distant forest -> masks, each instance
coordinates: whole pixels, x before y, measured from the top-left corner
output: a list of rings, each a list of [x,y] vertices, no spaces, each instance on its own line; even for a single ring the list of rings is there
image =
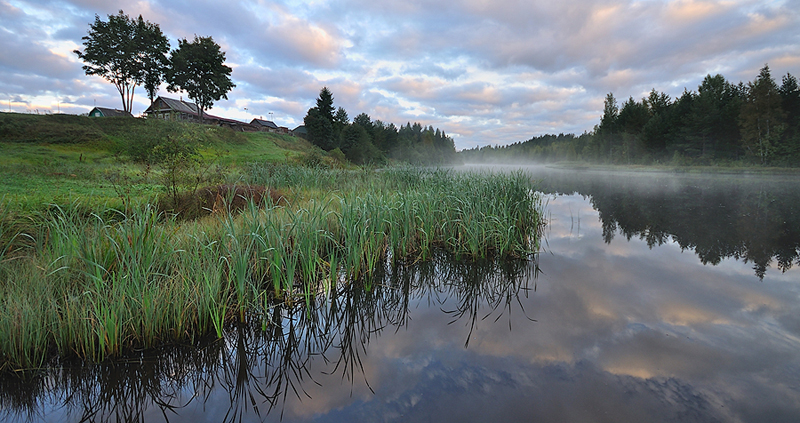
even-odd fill
[[[732,84],[719,74],[706,76],[696,92],[686,90],[676,99],[654,89],[644,98],[638,101],[631,97],[620,106],[612,92],[606,96],[601,121],[592,131],[577,136],[573,134],[544,135],[503,147],[486,147],[464,150],[458,154],[464,162],[581,161],[608,164],[663,164],[684,165],[729,164],[781,166],[800,166],[800,88],[795,77],[787,72],[779,86],[770,74],[769,66],[765,65],[753,82]]]
[[[340,154],[355,164],[383,163],[390,159],[424,165],[450,164],[457,157],[453,140],[442,131],[416,123],[398,127],[391,123],[387,124],[379,120],[372,121],[366,113],[358,114],[351,122],[346,110],[341,107],[335,109],[333,103],[333,95],[327,87],[323,87],[316,101],[317,106],[309,109],[304,119],[308,140],[324,150],[334,155]]]

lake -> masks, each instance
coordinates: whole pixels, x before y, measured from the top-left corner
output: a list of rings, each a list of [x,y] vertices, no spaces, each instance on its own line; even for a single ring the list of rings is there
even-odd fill
[[[345,286],[320,297],[311,311],[302,303],[274,309],[272,320],[230,329],[224,340],[147,352],[114,362],[88,366],[77,363],[31,375],[0,377],[0,421],[160,421],[183,422],[258,421],[369,421],[716,422],[797,422],[800,412],[800,179],[785,176],[703,175],[630,172],[609,173],[529,167],[547,201],[543,249],[534,260],[462,262],[439,254],[430,262],[384,269],[371,291]]]

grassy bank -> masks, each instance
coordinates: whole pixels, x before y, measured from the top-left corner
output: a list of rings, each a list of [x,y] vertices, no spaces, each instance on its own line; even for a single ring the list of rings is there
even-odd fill
[[[98,361],[135,349],[177,342],[190,342],[210,333],[221,336],[224,325],[234,320],[260,322],[266,327],[276,303],[310,301],[340,283],[358,283],[371,290],[371,277],[378,267],[429,258],[435,249],[443,249],[458,257],[524,257],[538,250],[538,231],[541,225],[541,203],[533,193],[530,179],[523,174],[485,174],[409,168],[377,171],[308,168],[271,163],[242,167],[240,180],[286,191],[288,201],[276,204],[267,196],[264,204],[250,204],[239,216],[223,212],[193,221],[181,221],[159,214],[154,207],[142,202],[125,214],[105,207],[85,214],[77,206],[68,209],[54,208],[40,221],[36,234],[13,234],[25,238],[25,249],[0,254],[0,335],[0,365],[5,369],[36,368],[52,357],[76,356]]]
[[[147,155],[169,138],[187,139],[198,147],[195,168],[178,175],[195,181],[196,185],[189,184],[179,187],[184,190],[199,186],[241,181],[245,176],[247,164],[252,162],[303,163],[310,157],[315,162],[333,161],[325,153],[300,138],[282,134],[259,133],[237,133],[225,128],[165,121],[122,118],[91,118],[83,116],[0,113],[0,225],[28,232],[35,231],[43,217],[56,208],[79,211],[85,215],[105,209],[130,210],[132,206],[154,203],[170,189],[169,172],[163,162],[155,162]],[[0,234],[0,245],[5,241]]]

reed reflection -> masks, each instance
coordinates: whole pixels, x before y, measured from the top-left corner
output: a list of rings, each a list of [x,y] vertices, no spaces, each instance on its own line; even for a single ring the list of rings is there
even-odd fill
[[[530,293],[538,270],[535,261],[455,261],[445,253],[436,253],[431,261],[409,265],[383,265],[369,281],[345,283],[340,280],[330,291],[318,294],[309,308],[304,301],[274,304],[267,323],[254,318],[248,324],[229,325],[222,340],[200,340],[197,345],[173,347],[130,355],[125,359],[93,365],[84,363],[53,362],[48,369],[0,377],[0,420],[17,421],[177,421],[189,420],[200,412],[213,414],[207,418],[228,422],[283,418],[287,400],[314,401],[306,387],[320,384],[320,376],[339,375],[352,394],[354,385],[362,382],[372,391],[364,365],[370,341],[387,330],[395,332],[407,326],[411,318],[411,303],[426,302],[452,317],[450,324],[462,323],[470,328],[464,344],[468,345],[474,329],[482,320],[491,318],[495,321],[510,314],[514,304],[523,305],[519,298]]]

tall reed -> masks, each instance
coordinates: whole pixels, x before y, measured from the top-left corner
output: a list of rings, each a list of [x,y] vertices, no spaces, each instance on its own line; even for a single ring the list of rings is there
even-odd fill
[[[362,281],[369,291],[374,274],[386,264],[429,259],[436,250],[444,250],[463,258],[524,257],[537,251],[542,205],[532,190],[531,180],[523,173],[481,174],[411,168],[376,171],[323,170],[271,165],[251,168],[250,182],[288,187],[294,194],[292,202],[251,204],[239,216],[223,211],[194,222],[180,222],[158,213],[153,207],[144,206],[127,214],[105,209],[89,215],[59,209],[46,221],[31,248],[12,260],[0,256],[0,329],[0,362],[0,366],[20,368],[38,367],[50,354],[78,356],[98,361],[133,348],[147,348],[171,342],[196,339],[211,332],[222,338],[226,324],[234,320],[260,319],[267,326],[275,305],[300,300],[310,305],[314,298],[342,281]],[[303,192],[315,193],[309,200]]]

